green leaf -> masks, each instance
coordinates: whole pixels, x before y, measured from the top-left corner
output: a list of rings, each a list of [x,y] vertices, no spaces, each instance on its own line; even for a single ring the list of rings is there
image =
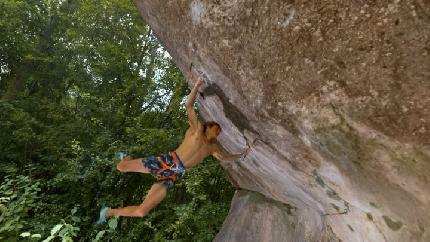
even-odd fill
[[[52,236],[52,235],[48,237],[44,240],[41,242],[48,242],[55,238],[55,236]]]
[[[2,194],[5,195],[12,195],[13,193],[13,191],[11,190],[7,191],[6,191]]]
[[[73,239],[71,238],[72,237],[66,236],[62,238],[62,242],[73,242]]]
[[[109,228],[112,228],[110,229],[115,230],[117,226],[118,222],[118,217],[114,217],[110,219],[108,223],[109,224]]]
[[[74,229],[73,225],[69,224],[65,224],[65,226],[69,231],[73,231],[73,227]]]
[[[58,224],[54,226],[51,231],[51,236],[55,234],[61,229],[63,225],[62,224]]]
[[[94,242],[98,241],[103,237],[106,232],[106,230],[101,230],[103,231],[98,232],[98,234],[97,234],[95,239],[92,241]]]
[[[74,215],[77,211],[77,209],[79,208],[75,207],[71,210],[71,214]]]
[[[62,228],[58,235],[61,237],[63,237],[68,231],[68,229],[66,228]]]
[[[72,216],[72,220],[75,222],[79,223],[81,220],[80,218],[76,216]]]
[[[28,232],[23,232],[25,233],[21,233],[20,236],[23,237],[29,237],[31,234]]]
[[[32,236],[31,234],[31,238],[41,238],[41,234],[33,234]]]
[[[6,222],[5,225],[0,228],[0,231],[9,231],[13,230],[15,226],[11,224],[15,221],[12,220],[10,220]]]

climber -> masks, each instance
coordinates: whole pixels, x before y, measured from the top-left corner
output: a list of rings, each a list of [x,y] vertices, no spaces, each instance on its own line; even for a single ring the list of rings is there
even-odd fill
[[[107,217],[115,216],[142,217],[146,216],[150,210],[160,203],[165,197],[169,188],[171,188],[174,182],[184,176],[186,170],[197,165],[202,162],[205,157],[211,155],[220,160],[234,160],[238,159],[249,152],[250,147],[244,149],[242,153],[233,155],[225,154],[222,150],[217,138],[221,131],[221,126],[217,123],[212,121],[202,124],[198,119],[193,107],[199,88],[203,83],[203,77],[200,75],[187,98],[186,105],[186,110],[188,117],[189,127],[181,144],[176,150],[167,154],[161,154],[158,156],[151,156],[143,158],[133,159],[126,157],[118,163],[117,168],[120,172],[130,172],[151,173],[157,178],[156,182],[153,184],[143,202],[139,205],[113,209],[107,207],[103,207],[100,212],[99,224],[105,222]],[[188,77],[192,80],[191,66]]]

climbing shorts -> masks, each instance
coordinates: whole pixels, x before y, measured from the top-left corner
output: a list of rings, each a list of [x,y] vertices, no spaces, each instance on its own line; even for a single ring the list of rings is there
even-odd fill
[[[142,160],[144,166],[157,178],[157,182],[162,182],[168,189],[172,187],[174,181],[178,180],[184,176],[186,169],[176,152],[170,152],[167,154],[162,153],[158,156],[151,156],[147,157]]]

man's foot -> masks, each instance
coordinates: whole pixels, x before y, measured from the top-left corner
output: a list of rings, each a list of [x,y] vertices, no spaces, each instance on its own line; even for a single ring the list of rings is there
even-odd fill
[[[118,152],[119,158],[121,160],[123,160],[126,155],[124,152]]]
[[[111,209],[108,207],[103,206],[100,211],[99,220],[98,219],[97,224],[101,224],[105,222],[106,222],[106,214],[107,210]]]

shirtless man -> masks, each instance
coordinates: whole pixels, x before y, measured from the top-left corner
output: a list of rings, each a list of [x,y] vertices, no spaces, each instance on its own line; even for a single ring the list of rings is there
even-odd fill
[[[207,122],[203,124],[199,121],[193,107],[199,87],[203,84],[201,75],[196,82],[187,99],[186,106],[188,121],[190,126],[186,132],[185,137],[181,144],[175,151],[168,154],[162,154],[157,157],[152,156],[144,158],[134,159],[124,159],[118,163],[117,169],[122,172],[132,172],[149,173],[153,174],[157,177],[157,181],[153,184],[144,200],[140,205],[123,207],[123,208],[112,209],[105,207],[100,211],[100,216],[99,223],[105,222],[106,217],[116,216],[139,217],[143,217],[147,215],[151,209],[157,205],[166,197],[167,191],[173,184],[173,182],[180,178],[184,175],[186,170],[197,165],[203,161],[207,156],[211,155],[220,160],[235,160],[248,153],[250,148],[245,149],[241,154],[230,155],[223,152],[216,138],[220,134],[221,130],[220,125],[214,122]]]

